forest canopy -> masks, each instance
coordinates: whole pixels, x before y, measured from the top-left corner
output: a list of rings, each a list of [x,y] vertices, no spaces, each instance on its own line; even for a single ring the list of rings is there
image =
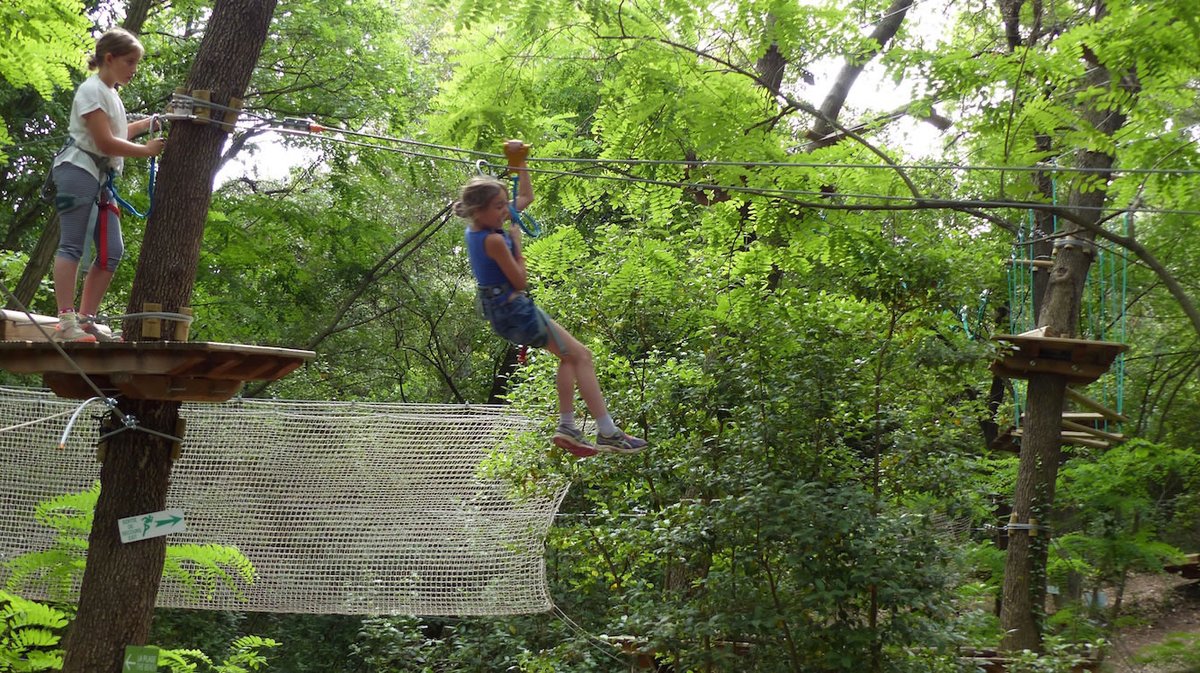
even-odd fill
[[[542,235],[525,241],[532,297],[591,350],[614,415],[651,444],[640,456],[575,459],[536,441],[505,455],[496,470],[515,484],[547,477],[572,483],[546,545],[546,566],[556,613],[511,619],[353,618],[159,611],[153,636],[157,645],[202,650],[215,662],[239,635],[270,636],[270,668],[289,671],[626,671],[625,643],[677,671],[956,671],[965,652],[1030,650],[1068,671],[1075,657],[1108,657],[1127,578],[1178,562],[1200,548],[1200,226],[1199,20],[1185,0],[796,2],[540,2],[291,0],[276,7],[237,122],[220,149],[192,293],[192,339],[313,349],[317,359],[277,383],[246,389],[250,397],[512,405],[554,427],[556,358],[539,349],[522,358],[477,316],[461,221],[438,216],[472,174],[503,170],[502,142],[527,141]],[[0,272],[9,303],[52,314],[53,209],[39,195],[98,31],[119,22],[139,34],[147,54],[121,97],[131,114],[161,113],[187,77],[218,2],[23,0],[0,3],[0,197],[4,204]],[[1063,414],[1095,412],[1066,390],[1065,376],[1018,377],[990,366],[1006,356],[997,336],[1040,329],[1043,337],[1118,342],[1130,347],[1097,381],[1074,391],[1126,420],[1105,416],[1091,432],[1062,426]],[[125,217],[127,251],[103,310],[124,313],[145,229]],[[119,185],[136,207],[148,206],[146,163],[132,160]],[[0,372],[6,386],[40,382]]]

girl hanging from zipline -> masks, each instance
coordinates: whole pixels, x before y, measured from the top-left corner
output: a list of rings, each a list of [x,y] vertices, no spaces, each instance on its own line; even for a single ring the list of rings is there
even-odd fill
[[[635,454],[646,446],[645,440],[627,434],[615,425],[597,381],[591,352],[542,310],[527,296],[527,271],[521,245],[521,231],[516,222],[504,223],[510,219],[510,204],[507,185],[496,178],[482,175],[471,179],[462,189],[454,213],[471,221],[466,232],[468,256],[478,287],[478,298],[484,314],[495,332],[513,344],[544,347],[559,358],[556,383],[560,420],[553,437],[555,445],[577,456],[589,456],[601,451]],[[504,144],[510,170],[518,175],[517,187],[511,205],[518,214],[533,201],[533,190],[526,162],[529,147],[518,140]],[[574,393],[577,388],[598,428],[595,444],[590,443],[576,426],[574,415]]]
[[[56,253],[53,274],[59,321],[53,338],[60,341],[120,340],[96,329],[95,315],[124,251],[118,208],[112,203],[108,178],[121,172],[124,157],[154,157],[163,151],[165,140],[155,138],[142,145],[128,140],[152,129],[153,117],[133,122],[128,121],[117,88],[131,81],[145,50],[135,36],[121,28],[112,28],[97,40],[94,54],[89,58],[89,68],[98,71],[82,83],[76,91],[71,109],[67,144],[54,160],[51,176],[57,190],[55,204],[60,220],[60,243]],[[86,276],[79,305],[81,317],[75,312],[75,281],[94,205],[98,207],[97,222],[93,237],[96,244],[96,259]]]

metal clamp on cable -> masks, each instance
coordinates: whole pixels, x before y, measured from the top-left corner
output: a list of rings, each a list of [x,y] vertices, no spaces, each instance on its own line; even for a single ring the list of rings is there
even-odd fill
[[[310,119],[294,117],[288,117],[276,122],[279,126],[283,130],[307,133],[311,132],[317,125]]]
[[[1061,249],[1069,249],[1078,248],[1085,254],[1094,257],[1097,246],[1095,242],[1090,240],[1079,238],[1072,236],[1065,236],[1060,238],[1055,239],[1053,245],[1056,250]]]

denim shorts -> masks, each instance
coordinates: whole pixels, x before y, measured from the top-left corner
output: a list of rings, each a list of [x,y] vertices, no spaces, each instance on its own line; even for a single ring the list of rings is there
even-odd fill
[[[549,339],[549,318],[529,297],[521,293],[515,294],[505,293],[493,299],[482,298],[482,310],[495,332],[513,344],[537,347],[544,347]]]

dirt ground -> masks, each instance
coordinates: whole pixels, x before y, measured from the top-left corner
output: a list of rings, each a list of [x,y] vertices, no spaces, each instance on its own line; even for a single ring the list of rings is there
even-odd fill
[[[1200,633],[1200,580],[1190,580],[1174,575],[1146,575],[1133,577],[1126,588],[1123,613],[1136,619],[1135,623],[1122,629],[1114,638],[1103,670],[1107,673],[1177,673],[1171,670],[1137,662],[1134,656],[1146,646],[1161,642],[1170,634],[1177,632]]]

